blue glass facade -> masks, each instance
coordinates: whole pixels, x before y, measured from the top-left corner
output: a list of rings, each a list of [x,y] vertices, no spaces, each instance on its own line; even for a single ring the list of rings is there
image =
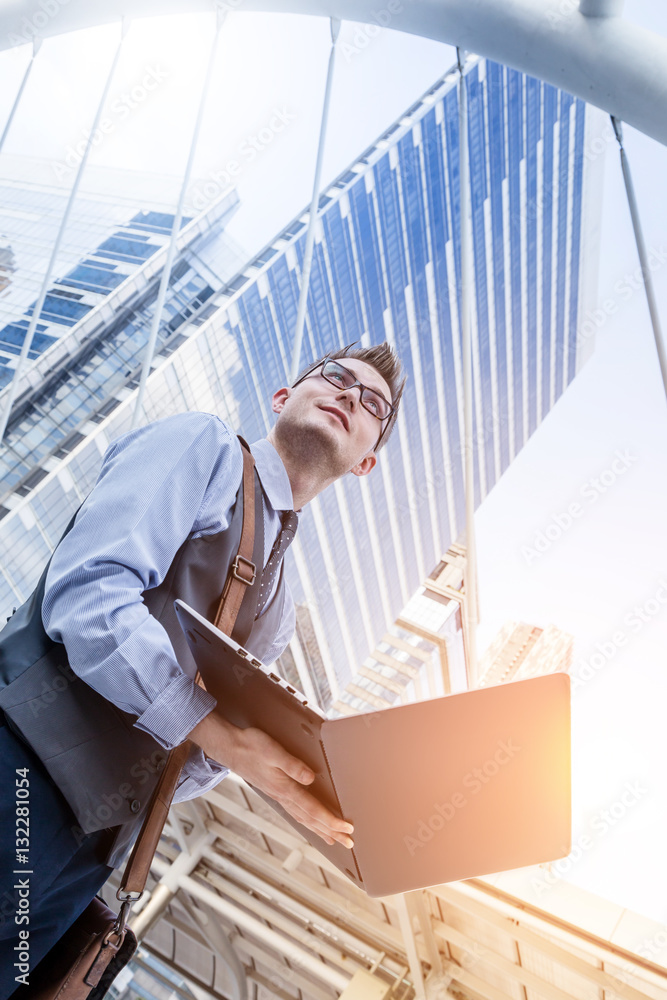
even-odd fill
[[[332,490],[318,500],[343,604],[344,622],[331,601],[321,619],[339,679],[350,676],[342,635],[347,629],[363,660],[364,635],[382,628],[381,575],[394,614],[463,529],[464,519],[460,326],[460,233],[457,93],[454,82],[411,110],[410,121],[388,131],[374,151],[335,183],[321,203],[321,230],[315,247],[302,363],[351,341],[373,343],[389,338],[395,346],[409,376],[403,403],[404,417],[384,453],[385,478],[376,471],[368,483],[376,526],[383,525],[381,565],[371,558],[370,530],[357,483],[344,483],[355,549],[368,568],[362,585],[351,569],[342,533],[340,500]],[[478,61],[467,72],[472,245],[474,264],[474,381],[475,503],[480,503],[575,374],[585,115],[584,104],[537,80],[490,62]],[[264,402],[289,370],[305,233],[304,229],[265,266],[263,290],[256,280],[235,283],[234,307],[228,310],[225,328],[239,347],[244,362],[233,388],[245,434],[265,435],[272,420]],[[301,528],[302,570],[300,591],[321,603],[332,590],[315,520],[306,514]],[[388,510],[392,504],[395,514],[392,531]]]
[[[117,321],[104,331],[103,336],[92,340],[27,403],[16,410],[7,430],[0,455],[0,480],[5,490],[18,484],[27,476],[35,465],[54,452],[71,450],[82,438],[77,429],[84,421],[104,417],[119,403],[117,394],[126,386],[135,386],[148,340],[157,289],[155,284],[129,314],[120,315]],[[203,306],[213,293],[213,289],[187,266],[184,272],[173,271],[156,344],[158,352],[175,345],[180,327]],[[0,331],[0,346],[19,354],[29,321],[20,321]],[[35,348],[34,356],[56,341],[40,331],[45,328],[39,323],[33,341]],[[14,326],[20,327],[13,344],[9,342]],[[47,316],[46,305],[40,316]]]
[[[162,248],[165,237],[169,236],[174,216],[156,212],[138,212],[124,227],[102,242],[91,254],[60,278],[54,278],[52,288],[47,292],[28,356],[32,361],[56,341],[60,334],[58,327],[73,327],[99,303],[95,295],[105,296],[122,284],[136,269]],[[0,364],[5,361],[5,368],[0,367],[0,391],[13,377],[13,369],[2,355],[3,351],[10,355],[19,355],[29,326],[28,320],[12,320],[0,328]],[[161,242],[153,242],[141,230],[161,235]],[[33,316],[34,302],[23,313],[27,316]],[[94,293],[90,301],[83,301],[86,293]],[[183,218],[181,229],[192,219]]]

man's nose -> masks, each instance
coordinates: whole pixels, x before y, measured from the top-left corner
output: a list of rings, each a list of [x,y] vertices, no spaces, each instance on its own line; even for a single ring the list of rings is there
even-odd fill
[[[354,411],[360,403],[361,388],[358,386],[352,386],[340,390],[336,397],[339,400],[347,402],[351,410]]]

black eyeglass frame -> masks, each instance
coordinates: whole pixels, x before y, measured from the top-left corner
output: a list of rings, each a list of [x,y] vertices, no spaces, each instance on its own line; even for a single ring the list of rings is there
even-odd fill
[[[373,416],[381,422],[387,421],[372,451],[377,450],[384,435],[389,426],[392,417],[396,411],[396,407],[392,404],[376,389],[366,386],[358,380],[354,372],[342,365],[338,359],[326,357],[307,370],[302,376],[293,383],[292,389],[316,372],[318,368],[322,368],[321,376],[334,387],[341,388],[336,383],[331,381],[324,373],[324,367],[329,361],[337,365],[353,378],[354,382],[350,386],[344,387],[345,391],[360,386],[360,404]],[[382,398],[389,407],[389,413],[383,417],[379,416],[363,404],[363,395],[365,390],[373,393]]]

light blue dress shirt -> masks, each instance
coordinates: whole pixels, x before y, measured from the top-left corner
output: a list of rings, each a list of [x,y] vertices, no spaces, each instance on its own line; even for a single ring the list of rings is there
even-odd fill
[[[237,438],[220,418],[207,413],[186,413],[161,420],[121,436],[107,449],[98,481],[79,513],[72,529],[55,551],[47,577],[42,613],[45,630],[53,639],[64,643],[72,670],[101,695],[126,712],[137,716],[136,725],[152,735],[165,748],[181,743],[216,704],[215,699],[184,673],[177,661],[165,629],[148,612],[140,594],[162,583],[174,556],[186,538],[215,534],[227,529],[242,475],[242,451]],[[265,439],[250,445],[264,493],[264,561],[265,565],[281,526],[281,512],[293,509],[292,491],[285,467],[272,445]],[[192,748],[174,801],[189,799],[216,785],[229,771],[206,757],[199,748]],[[294,605],[288,590],[279,630],[264,662],[271,663],[280,655],[294,633]]]

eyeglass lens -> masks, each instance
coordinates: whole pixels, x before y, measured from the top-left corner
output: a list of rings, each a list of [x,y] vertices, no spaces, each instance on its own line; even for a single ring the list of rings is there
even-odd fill
[[[359,382],[354,373],[334,361],[327,361],[322,367],[322,374],[332,385],[348,388],[357,385],[361,387],[360,399],[362,406],[382,421],[391,414],[391,406],[381,394],[374,390],[364,386]]]

